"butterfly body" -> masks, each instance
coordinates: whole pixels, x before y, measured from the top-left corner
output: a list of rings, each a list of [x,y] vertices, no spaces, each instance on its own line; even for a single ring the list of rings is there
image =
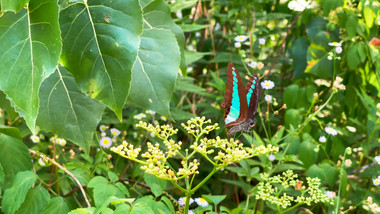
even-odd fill
[[[239,131],[243,131],[248,132],[251,128],[255,126],[254,118],[256,113],[259,97],[260,96],[259,79],[256,75],[252,75],[245,88],[244,87],[241,79],[239,74],[236,69],[232,63],[229,63],[227,71],[227,81],[225,97],[224,102],[222,105],[225,110],[225,119],[226,127],[232,127],[228,132],[229,136]]]

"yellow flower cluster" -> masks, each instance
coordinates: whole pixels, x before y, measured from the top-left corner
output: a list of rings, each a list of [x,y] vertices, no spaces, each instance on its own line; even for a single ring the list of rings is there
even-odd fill
[[[332,202],[332,199],[327,196],[320,188],[321,183],[319,178],[314,178],[306,177],[307,187],[302,185],[302,181],[298,179],[298,175],[291,170],[289,170],[279,175],[267,178],[265,177],[268,175],[264,175],[261,177],[265,180],[258,184],[256,199],[261,199],[273,204],[284,209],[290,206],[292,202],[303,204],[311,205],[311,203],[326,202]],[[291,196],[286,194],[285,192],[295,192],[293,193],[301,196]],[[300,195],[298,192],[295,191],[300,191]]]

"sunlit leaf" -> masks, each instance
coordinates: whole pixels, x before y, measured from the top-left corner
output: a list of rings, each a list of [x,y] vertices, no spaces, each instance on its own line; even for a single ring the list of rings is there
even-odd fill
[[[174,89],[174,85],[178,74],[180,57],[179,49],[174,36],[169,30],[161,29],[145,29],[141,37],[141,41],[139,53],[135,64],[133,70],[132,85],[130,95],[128,99],[130,102],[141,107],[155,111],[170,118],[169,105]]]
[[[120,121],[122,117],[122,109],[128,96],[131,83],[132,67],[136,59],[139,43],[139,37],[142,32],[142,12],[138,0],[103,1],[97,0],[86,3],[77,3],[70,6],[61,11],[60,16],[63,44],[63,48],[60,61],[65,68],[73,75],[81,91],[98,100],[114,111]]]
[[[175,24],[175,23],[171,17],[171,12],[168,5],[162,0],[151,0],[147,5],[143,6],[145,25],[145,29],[156,28],[161,28],[170,30],[175,36],[180,50],[180,68],[182,72],[186,75],[187,66],[185,56],[184,45],[185,47],[185,39],[184,34],[179,26]]]
[[[0,0],[1,11],[7,11],[18,12],[31,0]]]
[[[58,6],[56,0],[34,0],[28,4],[28,10],[24,9],[16,14],[12,12],[6,12],[0,19],[0,88],[7,96],[18,112],[22,116],[33,133],[35,132],[35,123],[38,112],[39,103],[38,96],[39,88],[43,80],[49,76],[54,70],[58,61],[61,49],[61,41],[58,23]]]
[[[41,212],[44,208],[50,201],[50,196],[49,194],[44,187],[40,186],[38,186],[29,190],[25,198],[25,200],[17,211],[16,214],[22,214],[26,213],[31,214],[41,214]]]

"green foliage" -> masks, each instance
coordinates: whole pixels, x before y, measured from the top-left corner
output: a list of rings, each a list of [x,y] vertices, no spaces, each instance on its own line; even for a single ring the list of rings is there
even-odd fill
[[[380,174],[380,75],[380,3],[372,0],[289,0],[283,1],[263,0],[259,1],[135,0],[0,0],[0,213],[75,213],[79,214],[164,213],[325,213],[378,213]],[[275,84],[270,90],[262,86],[256,118],[256,126],[247,133],[236,133],[232,140],[227,138],[222,106],[227,78],[226,71],[228,62],[234,63],[244,82],[253,74],[258,74],[260,81],[269,80]],[[237,42],[237,35],[244,40]]]

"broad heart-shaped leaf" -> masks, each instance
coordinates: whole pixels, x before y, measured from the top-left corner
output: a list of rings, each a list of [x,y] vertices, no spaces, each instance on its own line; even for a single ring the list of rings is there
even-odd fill
[[[155,111],[170,118],[169,105],[174,89],[175,83],[178,73],[180,57],[180,54],[178,46],[174,36],[169,30],[161,29],[145,29],[141,37],[141,41],[140,48],[136,62],[133,67],[132,84],[130,95],[128,99],[131,103],[135,104],[141,107]]]
[[[30,189],[37,179],[38,176],[33,172],[31,171],[24,171],[18,173],[12,183],[11,187],[5,190],[4,195],[2,201],[2,208],[3,212],[7,214],[12,214],[16,212],[24,201],[29,189]]]
[[[71,141],[81,147],[87,152],[89,149],[93,134],[105,108],[105,106],[101,103],[88,97],[79,90],[72,75],[60,66],[55,72],[42,83],[40,90],[40,113],[37,119],[38,126],[47,131],[50,131],[56,134],[60,137]]]
[[[7,188],[11,183],[14,177],[18,172],[22,171],[31,170],[32,168],[32,164],[30,154],[26,145],[22,141],[18,139],[4,134],[0,134],[0,164],[2,165],[5,176],[4,184],[4,188]]]
[[[44,207],[48,204],[50,200],[50,196],[46,189],[40,185],[29,190],[26,196],[25,200],[17,211],[16,214],[26,214],[24,213],[33,214],[40,214]]]
[[[0,0],[0,6],[1,11],[9,11],[18,12],[31,0]]]
[[[68,206],[64,200],[63,198],[59,197],[54,197],[56,198],[52,198],[49,203],[43,210],[41,213],[42,214],[52,214],[50,213],[59,214],[67,214],[70,210]]]
[[[75,3],[60,12],[60,20],[63,42],[63,49],[60,61],[63,66],[73,75],[81,91],[103,103],[113,111],[121,121],[122,117],[122,109],[126,101],[130,88],[132,67],[136,59],[140,40],[139,37],[142,32],[142,11],[138,0],[128,0],[110,1],[92,0],[87,3]]]
[[[175,23],[171,17],[171,12],[169,6],[162,0],[144,0],[145,3],[141,3],[143,7],[145,28],[162,28],[170,30],[175,36],[179,46],[180,50],[181,57],[180,66],[182,73],[186,75],[187,66],[185,56],[185,52],[184,48],[185,44],[185,39],[184,34],[181,28],[177,25]]]
[[[28,4],[28,10],[24,9],[16,14],[12,12],[6,12],[0,19],[0,88],[7,96],[21,116],[25,119],[26,123],[33,133],[35,133],[35,123],[38,112],[39,103],[38,94],[40,86],[43,80],[53,73],[58,61],[61,49],[61,41],[60,32],[58,24],[58,6],[56,0],[34,0]]]

